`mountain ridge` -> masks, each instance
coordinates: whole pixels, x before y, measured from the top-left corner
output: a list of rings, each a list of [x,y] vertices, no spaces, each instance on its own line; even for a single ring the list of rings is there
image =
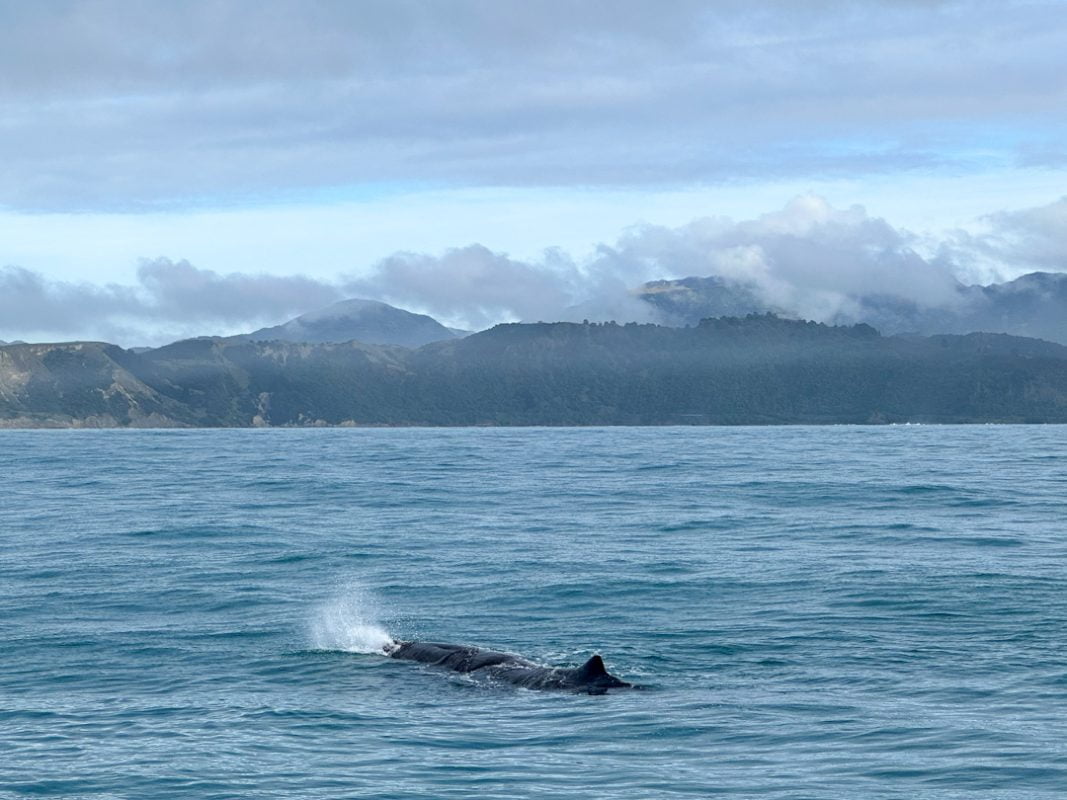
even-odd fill
[[[458,333],[444,326],[428,315],[418,314],[378,301],[359,298],[350,298],[296,317],[282,324],[235,336],[230,338],[257,341],[268,341],[272,340],[317,343],[360,341],[370,344],[395,345],[418,347],[431,342],[455,338]]]
[[[926,305],[897,295],[876,293],[848,296],[846,306],[828,319],[831,324],[868,323],[884,334],[915,333],[925,335],[991,332],[1045,339],[1067,345],[1067,273],[1032,272],[1007,282],[984,285],[957,284],[954,297],[947,303]],[[805,316],[787,303],[768,301],[756,283],[730,280],[716,276],[682,278],[651,281],[636,289],[636,296],[659,314],[667,325],[696,325],[702,318],[770,313],[797,318]]]
[[[634,323],[510,323],[462,338],[431,343],[417,349],[355,342],[317,344],[213,338],[191,339],[139,354],[103,342],[0,346],[0,427],[168,426],[179,427],[354,425],[651,425],[674,424],[816,424],[908,422],[1067,422],[1067,347],[1039,340],[995,334],[884,337],[868,325],[836,326],[764,316],[708,319],[689,329]]]

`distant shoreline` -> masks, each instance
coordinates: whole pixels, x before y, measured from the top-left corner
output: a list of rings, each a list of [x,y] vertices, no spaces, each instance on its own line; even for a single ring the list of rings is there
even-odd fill
[[[0,435],[8,431],[148,431],[152,432],[249,431],[368,430],[545,430],[636,429],[701,428],[735,429],[752,428],[863,428],[880,429],[902,427],[1044,427],[1067,426],[1067,421],[1020,422],[1016,421],[922,422],[855,423],[851,422],[801,423],[721,423],[687,424],[674,423],[652,424],[554,425],[548,424],[526,425],[444,425],[395,424],[337,425],[219,426],[158,426],[104,425],[12,425],[6,420],[0,420]]]
[[[410,348],[350,342],[317,344],[201,338],[138,354],[104,342],[0,347],[0,428],[108,428],[199,429],[265,427],[609,427],[1067,423],[1067,346],[1001,334],[884,337],[867,325],[837,327],[764,315],[706,320],[694,328],[605,323],[506,324],[467,337]]]

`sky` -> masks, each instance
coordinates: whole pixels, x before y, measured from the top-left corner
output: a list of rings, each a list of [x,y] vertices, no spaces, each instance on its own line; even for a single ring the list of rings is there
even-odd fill
[[[878,290],[933,304],[947,301],[953,284],[1008,280],[1030,271],[1067,269],[1067,2],[892,0],[727,0],[325,1],[0,0],[0,339],[41,341],[97,338],[128,345],[159,344],[186,335],[245,332],[353,295],[381,299],[470,329],[510,320],[561,318],[567,308],[599,298],[622,300],[644,279],[716,274],[787,294],[818,289],[827,298]]]

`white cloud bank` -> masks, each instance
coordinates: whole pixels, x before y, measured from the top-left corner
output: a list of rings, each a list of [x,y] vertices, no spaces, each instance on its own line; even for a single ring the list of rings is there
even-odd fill
[[[271,323],[341,299],[340,287],[300,276],[284,277],[235,273],[226,275],[195,267],[187,262],[162,258],[143,262],[138,271],[138,286],[51,281],[37,273],[14,266],[0,267],[0,337],[10,340],[100,339],[130,346],[165,343],[183,337],[240,330],[257,323]]]
[[[838,210],[818,196],[797,197],[781,210],[743,221],[704,217],[681,227],[639,226],[629,229],[612,245],[601,245],[593,256],[580,262],[559,249],[548,249],[539,260],[520,260],[475,244],[438,254],[398,253],[379,261],[367,275],[321,280],[299,275],[226,274],[163,258],[142,263],[136,285],[105,285],[50,281],[38,274],[14,266],[0,269],[0,339],[101,338],[129,345],[159,343],[188,335],[242,332],[319,308],[344,297],[370,297],[433,315],[448,324],[478,329],[503,321],[587,318],[655,320],[653,312],[629,291],[649,279],[714,275],[749,287],[769,304],[794,310],[811,319],[828,320],[854,309],[858,298],[873,295],[895,296],[931,308],[954,303],[959,277],[981,264],[985,274],[1015,275],[1023,268],[1067,271],[1067,198],[1042,207],[988,216],[982,234],[949,233],[939,242],[929,242],[869,214],[860,206]]]

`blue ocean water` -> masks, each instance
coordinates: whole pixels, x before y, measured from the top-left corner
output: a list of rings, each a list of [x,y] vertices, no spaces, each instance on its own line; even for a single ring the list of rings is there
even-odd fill
[[[1067,795],[1067,427],[986,427],[68,431],[0,431],[0,796],[107,798],[570,798],[735,797],[754,798],[1026,798]],[[600,651],[613,673],[643,685],[645,690],[590,697],[494,686],[371,653],[388,635],[462,642],[509,650],[548,664],[573,665]]]

